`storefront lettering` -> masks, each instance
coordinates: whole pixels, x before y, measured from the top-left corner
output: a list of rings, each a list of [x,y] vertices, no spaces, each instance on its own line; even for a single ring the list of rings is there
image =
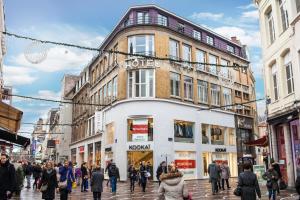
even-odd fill
[[[150,150],[150,144],[146,145],[129,145],[129,150]]]
[[[216,147],[215,152],[226,152],[226,148],[217,148]]]
[[[130,69],[147,68],[153,68],[157,67],[155,65],[155,61],[152,59],[136,58],[132,59],[129,59],[125,61],[125,65],[126,69]]]
[[[254,120],[243,117],[237,117],[237,124],[238,128],[251,129],[253,128],[253,121]]]

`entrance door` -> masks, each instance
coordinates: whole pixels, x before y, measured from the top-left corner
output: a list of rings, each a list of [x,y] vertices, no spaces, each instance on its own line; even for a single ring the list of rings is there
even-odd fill
[[[128,153],[127,151],[128,166],[132,164],[136,169],[139,169],[140,165],[141,162],[144,161],[147,163],[149,162],[150,164],[150,172],[152,177],[151,178],[153,177],[153,152],[151,151],[129,151]]]
[[[288,180],[287,174],[286,157],[285,141],[284,136],[284,130],[282,126],[277,126],[276,128],[277,138],[278,162],[279,162],[282,175],[282,178],[287,184]]]

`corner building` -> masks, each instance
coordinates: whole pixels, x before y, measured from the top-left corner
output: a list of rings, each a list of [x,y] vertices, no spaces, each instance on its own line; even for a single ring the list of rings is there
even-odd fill
[[[94,58],[88,66],[90,102],[102,106],[91,106],[93,122],[88,124],[88,130],[92,130],[91,134],[99,137],[101,144],[101,164],[103,168],[111,158],[115,161],[120,170],[121,180],[127,180],[127,168],[130,163],[138,167],[141,161],[151,162],[153,170],[152,174],[154,181],[157,167],[164,160],[175,162],[187,179],[208,178],[207,168],[212,159],[219,162],[228,161],[233,177],[238,175],[238,159],[244,156],[237,152],[237,145],[241,147],[241,152],[252,155],[252,150],[244,145],[244,141],[253,139],[253,130],[243,134],[243,141],[236,139],[236,122],[238,118],[248,119],[252,126],[246,128],[251,130],[254,126],[256,107],[255,103],[244,106],[212,110],[201,110],[213,106],[230,105],[255,99],[254,80],[251,70],[238,68],[223,68],[206,65],[195,65],[167,60],[147,59],[137,56],[130,56],[114,53],[108,53],[109,50],[181,60],[230,65],[249,66],[245,49],[236,39],[232,41],[210,31],[159,7],[152,5],[131,7],[125,14],[110,34],[99,47],[104,52]]]

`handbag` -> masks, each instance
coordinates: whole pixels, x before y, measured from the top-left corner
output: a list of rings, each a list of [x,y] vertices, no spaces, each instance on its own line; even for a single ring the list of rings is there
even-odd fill
[[[150,172],[146,172],[146,176],[147,178],[151,177],[151,173]]]
[[[59,189],[63,189],[67,188],[67,183],[69,172],[68,170],[66,177],[66,180],[64,181],[59,181],[58,185]]]
[[[48,188],[48,184],[43,184],[40,189],[41,192],[45,192]]]
[[[241,187],[237,187],[234,191],[233,194],[236,196],[241,196],[242,194],[242,188]]]

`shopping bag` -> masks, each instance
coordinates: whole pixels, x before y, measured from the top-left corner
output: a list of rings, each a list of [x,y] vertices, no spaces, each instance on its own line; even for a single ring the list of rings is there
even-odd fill
[[[77,183],[76,182],[72,182],[72,187],[74,190],[77,186]]]

